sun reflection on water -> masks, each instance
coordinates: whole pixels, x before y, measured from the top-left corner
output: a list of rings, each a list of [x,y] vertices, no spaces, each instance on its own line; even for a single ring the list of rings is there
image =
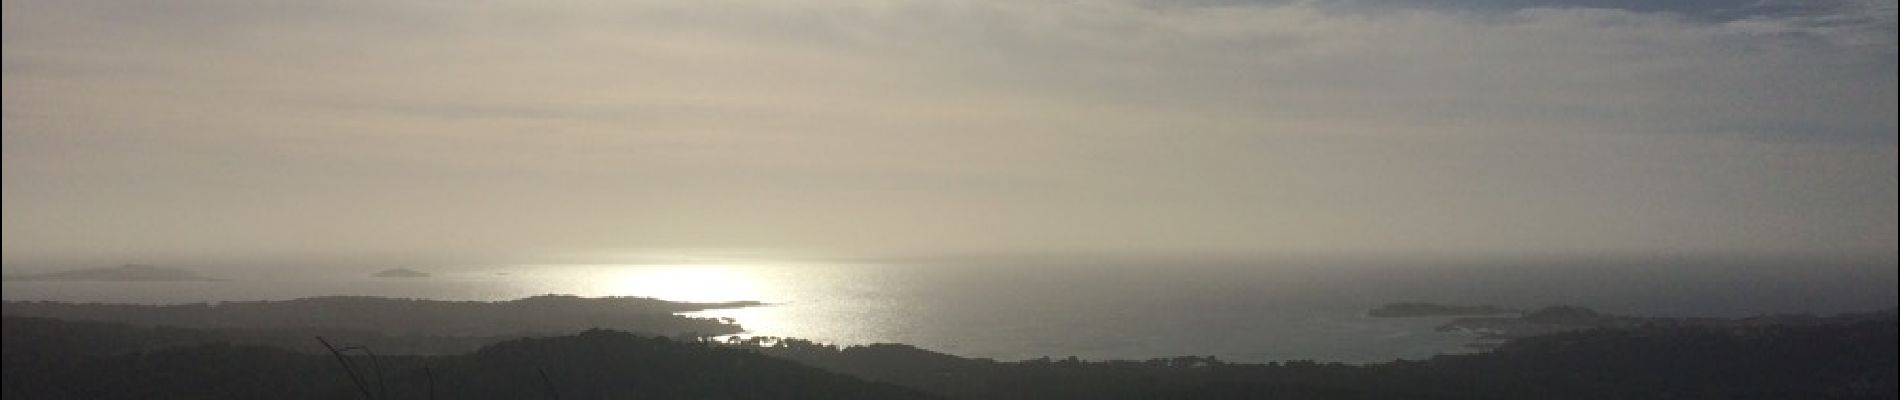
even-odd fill
[[[600,295],[649,297],[672,301],[694,302],[760,301],[770,303],[785,301],[784,277],[765,276],[774,269],[759,265],[714,264],[626,265],[590,273],[594,292]],[[780,314],[784,311],[774,305],[731,309],[718,309],[684,313],[682,315],[694,317],[731,319],[747,330],[746,336],[764,333],[777,333],[786,328]]]
[[[878,318],[866,319],[862,312],[838,312],[838,307],[851,308],[862,304],[845,297],[866,289],[839,284],[837,271],[824,265],[761,263],[612,264],[535,265],[517,270],[521,289],[541,294],[554,293],[587,296],[619,296],[646,297],[679,302],[709,302],[758,301],[768,305],[749,307],[716,309],[679,313],[684,316],[729,319],[747,330],[742,336],[778,336],[853,343],[868,343],[883,337],[884,329],[866,329],[877,325]],[[813,308],[814,304],[831,304],[830,308]],[[841,287],[855,287],[851,290],[840,290]]]
[[[719,264],[679,264],[675,265],[648,265],[620,266],[589,274],[590,291],[600,295],[649,297],[671,301],[691,302],[768,301],[775,295],[755,267]]]

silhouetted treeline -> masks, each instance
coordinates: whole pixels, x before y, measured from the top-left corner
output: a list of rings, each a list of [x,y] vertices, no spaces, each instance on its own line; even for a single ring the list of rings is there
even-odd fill
[[[34,346],[63,349],[77,354],[96,355],[112,355],[192,345],[220,343],[243,346],[264,346],[311,354],[326,353],[325,349],[313,340],[312,336],[322,336],[337,342],[354,344],[374,349],[383,354],[438,355],[466,354],[489,344],[528,336],[522,335],[479,336],[391,335],[367,331],[323,328],[297,329],[206,329],[134,325],[123,323],[91,321],[70,321],[47,318],[6,316],[4,328],[7,336],[42,337]],[[16,344],[10,342],[4,345],[11,351],[16,351]]]
[[[717,347],[704,343],[592,329],[577,335],[504,341],[470,354],[450,356],[382,356],[372,361],[358,354],[351,359],[377,399],[424,399],[432,388],[437,399],[617,398],[660,399],[758,399],[762,398],[883,399],[931,398],[920,392],[889,384],[875,383],[743,349]],[[360,391],[332,355],[302,353],[262,346],[235,346],[217,343],[100,355],[77,342],[100,341],[101,346],[114,349],[138,349],[148,344],[139,340],[187,341],[170,335],[187,330],[150,330],[66,340],[56,321],[33,329],[7,331],[0,395],[8,399],[152,399],[156,398],[317,399],[361,398]],[[83,326],[79,330],[94,331],[101,326]]]
[[[684,333],[717,334],[739,333],[742,329],[728,321],[673,315],[679,312],[754,305],[758,302],[709,303],[684,303],[632,297],[585,298],[573,296],[546,295],[502,302],[450,301],[338,296],[279,301],[228,302],[175,305],[87,304],[52,302],[5,302],[0,309],[7,316],[41,317],[75,320],[120,322],[149,326],[171,326],[195,328],[261,330],[284,329],[374,333],[396,336],[509,336],[565,334],[593,328],[602,328],[669,335]]]
[[[571,336],[508,340],[466,354],[449,356],[382,356],[379,385],[361,355],[353,359],[375,392],[391,398],[425,398],[432,381],[439,398],[752,398],[1134,399],[1139,398],[1410,399],[1737,399],[1896,398],[1899,328],[1894,311],[1808,320],[1797,324],[1658,325],[1577,331],[1512,340],[1492,352],[1367,365],[1297,361],[1245,364],[1191,356],[1135,361],[1089,361],[1070,358],[1006,362],[958,357],[892,344],[840,348],[799,340],[756,339],[721,343],[594,330]],[[266,347],[225,344],[218,331],[9,317],[4,322],[4,396],[11,398],[360,398],[360,393],[331,356]],[[429,365],[433,381],[421,370]]]
[[[1439,326],[1438,331],[1461,331],[1478,333],[1486,339],[1510,339],[1592,329],[1635,330],[1658,328],[1678,328],[1731,329],[1770,325],[1800,325],[1838,322],[1838,318],[1833,320],[1809,315],[1765,315],[1739,319],[1721,318],[1665,318],[1606,314],[1584,307],[1560,305],[1525,311],[1519,315],[1467,317],[1456,318]]]
[[[1310,399],[1586,399],[1705,398],[1718,399],[1895,398],[1898,328],[1893,311],[1874,314],[1849,315],[1801,324],[1734,325],[1721,327],[1660,325],[1637,328],[1577,331],[1515,340],[1490,353],[1442,356],[1423,361],[1402,361],[1361,366],[1303,361],[1250,364],[1229,363],[1208,357],[1179,357],[1137,361],[1034,360],[1013,362],[960,358],[894,344],[839,348],[798,340],[756,340],[737,344],[827,369],[914,388],[951,398],[986,399],[1245,398]]]

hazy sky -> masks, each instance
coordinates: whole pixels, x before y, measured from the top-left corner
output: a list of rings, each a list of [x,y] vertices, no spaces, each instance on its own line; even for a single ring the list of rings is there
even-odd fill
[[[749,249],[836,254],[983,252],[1817,253],[1891,256],[1896,250],[1896,2],[1446,0],[1288,1],[519,1],[7,1],[4,5],[4,255],[8,262],[55,258],[121,260],[318,255],[504,257],[634,253],[656,249]]]

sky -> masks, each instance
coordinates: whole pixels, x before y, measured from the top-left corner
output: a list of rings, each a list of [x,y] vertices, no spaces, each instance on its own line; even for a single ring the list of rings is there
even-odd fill
[[[5,1],[4,9],[4,258],[9,264],[63,259],[113,262],[303,257],[578,258],[665,252],[744,251],[853,255],[1027,252],[1091,253],[1790,254],[1894,257],[1897,233],[1895,1],[1620,0],[1056,1],[806,0],[764,1]]]

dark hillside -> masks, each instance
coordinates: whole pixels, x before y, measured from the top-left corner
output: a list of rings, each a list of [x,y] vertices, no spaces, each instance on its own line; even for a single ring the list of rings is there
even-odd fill
[[[744,350],[598,330],[571,336],[507,341],[461,356],[383,356],[373,361],[357,352],[351,359],[376,393],[388,392],[387,398],[426,398],[432,379],[438,398],[469,399],[550,398],[549,382],[560,398],[725,399],[795,398],[862,399],[929,398],[924,394],[892,385],[875,383]],[[0,381],[6,399],[150,399],[154,398],[309,399],[357,398],[361,395],[332,355],[295,352],[277,348],[202,342],[201,331],[174,328],[152,329],[113,324],[69,324],[59,320],[7,319],[3,372]],[[376,385],[376,363],[388,383]],[[430,366],[432,374],[424,374],[423,365]]]

